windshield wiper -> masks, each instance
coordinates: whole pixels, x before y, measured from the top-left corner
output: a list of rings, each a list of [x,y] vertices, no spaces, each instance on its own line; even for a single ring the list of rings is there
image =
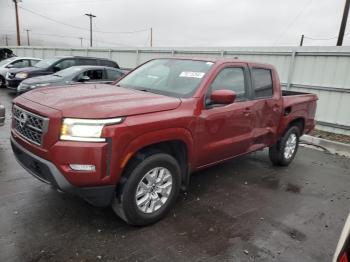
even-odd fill
[[[55,76],[62,77],[62,76],[57,74],[53,74],[53,76]]]

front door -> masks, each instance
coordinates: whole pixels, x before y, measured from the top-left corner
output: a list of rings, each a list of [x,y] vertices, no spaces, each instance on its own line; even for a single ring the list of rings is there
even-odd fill
[[[234,65],[225,65],[219,69],[215,78],[209,87],[206,96],[206,106],[202,111],[198,118],[196,134],[199,139],[196,139],[197,165],[199,167],[208,165],[246,152],[250,146],[251,142],[252,124],[252,110],[251,108],[252,102],[249,98],[249,89],[248,73],[246,63],[239,64],[235,63]],[[236,92],[237,97],[234,103],[226,105],[210,105],[210,95],[213,90],[218,90],[220,89],[228,89]]]

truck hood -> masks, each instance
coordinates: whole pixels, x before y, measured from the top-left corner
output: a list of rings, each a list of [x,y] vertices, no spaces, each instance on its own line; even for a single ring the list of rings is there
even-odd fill
[[[63,117],[99,119],[150,113],[155,112],[170,110],[177,108],[181,103],[180,99],[147,92],[119,87],[113,85],[99,84],[86,84],[82,85],[78,85],[59,87],[42,88],[30,91],[20,96],[20,97],[51,108],[61,110]]]

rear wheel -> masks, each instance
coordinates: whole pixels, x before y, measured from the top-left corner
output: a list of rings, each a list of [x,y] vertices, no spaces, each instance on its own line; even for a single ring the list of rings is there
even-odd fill
[[[269,151],[269,155],[270,159],[274,165],[285,166],[289,165],[293,160],[295,156],[298,149],[300,134],[301,133],[300,129],[296,126],[291,126],[285,133],[282,137],[274,146],[270,147]]]
[[[179,193],[181,172],[179,165],[173,157],[167,154],[161,153],[157,153],[151,155],[140,161],[126,171],[125,177],[125,181],[121,183],[119,190],[119,196],[116,196],[112,206],[115,212],[124,220],[129,224],[142,226],[154,223],[164,217],[174,204]]]

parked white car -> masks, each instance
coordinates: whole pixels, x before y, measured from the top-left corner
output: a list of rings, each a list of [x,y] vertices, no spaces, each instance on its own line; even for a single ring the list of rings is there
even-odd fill
[[[41,61],[43,59],[28,57],[13,57],[0,61],[0,87],[3,87],[5,84],[5,78],[8,71],[12,68],[21,68],[34,66],[37,62]]]

